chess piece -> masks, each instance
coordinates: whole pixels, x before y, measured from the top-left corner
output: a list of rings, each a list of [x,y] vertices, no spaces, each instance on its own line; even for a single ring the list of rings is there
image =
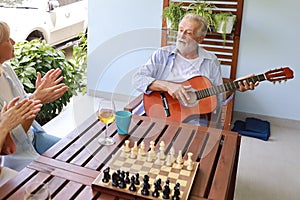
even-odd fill
[[[140,145],[140,155],[144,156],[145,154],[146,156],[145,148],[145,144],[143,140]]]
[[[164,186],[163,193],[163,199],[170,199],[170,193],[169,180],[167,179]]]
[[[135,150],[136,149],[132,148],[131,147],[130,158],[134,158],[132,159],[136,158],[136,155]]]
[[[119,185],[118,186],[123,189],[126,188],[125,178],[124,173],[121,173],[119,176]]]
[[[171,159],[170,157],[171,163],[173,163],[175,162],[175,151],[174,147],[171,147],[170,152]]]
[[[180,192],[180,184],[178,183],[176,183],[175,187],[174,185],[174,190],[172,198],[172,200],[180,200],[180,196],[179,198]]]
[[[147,175],[145,175],[143,179],[143,187],[141,191],[141,194],[147,196],[151,193],[149,191],[150,187],[149,180],[149,176]]]
[[[124,174],[126,174],[125,179],[125,183],[129,184],[130,182],[129,175],[129,171],[128,171]]]
[[[162,190],[161,181],[161,179],[159,177],[156,181],[158,189],[158,190]]]
[[[180,150],[177,157],[176,162],[175,168],[180,169],[183,167],[182,163],[183,165],[182,151]]]
[[[128,140],[125,141],[124,152],[129,153],[130,152],[130,148],[129,145],[130,141]]]
[[[159,149],[160,151],[160,159],[163,160],[166,158],[165,151],[164,153],[165,149],[165,144],[163,140],[162,142],[161,140]]]
[[[169,167],[172,166],[173,162],[172,164],[171,156],[172,155],[168,154],[165,162],[165,165]]]
[[[108,166],[103,172],[103,175],[102,182],[107,183],[109,182],[110,178],[110,173],[109,175],[110,169]]]
[[[140,185],[139,177],[139,173],[136,173],[135,176],[135,185]]]
[[[161,155],[158,151],[156,159],[154,163],[154,164],[159,165],[161,164],[161,160],[160,157]]]
[[[121,152],[120,156],[122,157],[126,157],[125,146],[122,146],[121,148]]]
[[[138,148],[137,141],[135,141],[134,144],[133,148],[134,150],[135,155],[139,154],[138,153]]]
[[[150,141],[150,151],[149,152],[152,160],[155,160],[156,159],[155,146],[155,142],[154,141]]]
[[[132,191],[136,191],[137,190],[135,184],[135,176],[133,175],[132,174],[131,179],[130,183],[131,183],[129,187],[129,190]]]
[[[176,162],[182,164],[183,163],[182,152],[180,149],[177,157]]]
[[[191,171],[193,168],[193,164],[194,164],[192,160],[192,155],[194,154],[190,152],[186,155],[188,155],[187,164],[187,170]]]
[[[112,186],[113,186],[117,187],[119,184],[119,174],[117,172],[113,172],[112,177]]]
[[[154,185],[154,191],[152,192],[152,196],[155,197],[159,197],[160,193],[159,192],[159,188],[158,190],[159,187],[157,182],[155,182]]]
[[[148,162],[152,162],[153,159],[152,158],[151,151],[149,151],[147,156],[147,160]]]

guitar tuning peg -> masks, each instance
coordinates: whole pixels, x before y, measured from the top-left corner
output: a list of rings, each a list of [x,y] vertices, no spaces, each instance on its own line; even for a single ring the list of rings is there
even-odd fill
[[[273,85],[277,84],[276,83],[276,81],[272,81]]]
[[[278,84],[281,84],[281,80],[277,81],[280,83]]]

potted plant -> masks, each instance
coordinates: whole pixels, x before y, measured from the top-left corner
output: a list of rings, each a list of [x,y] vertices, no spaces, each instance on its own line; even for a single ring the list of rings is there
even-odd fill
[[[183,17],[185,15],[186,11],[182,6],[182,3],[178,3],[170,2],[169,6],[164,8],[163,13],[163,17],[165,17],[167,21],[167,28],[175,30],[178,30],[178,26],[180,21]]]
[[[209,31],[212,31],[214,26],[213,14],[213,10],[216,9],[216,6],[212,5],[213,4],[208,3],[205,1],[200,1],[198,0],[197,2],[193,3],[190,4],[187,9],[188,11],[186,12],[191,13],[198,14],[207,20],[208,26]]]
[[[236,16],[234,15],[230,12],[227,12],[223,13],[218,13],[213,16],[215,27],[215,31],[222,34],[223,40],[226,41],[226,34],[230,34],[232,31],[234,24],[236,20]]]
[[[80,70],[81,66],[77,66],[78,63],[73,63],[66,59],[64,53],[60,50],[55,49],[44,41],[37,40],[33,40],[29,42],[20,42],[15,44],[15,58],[9,61],[10,62],[21,82],[23,83],[25,91],[28,93],[33,93],[35,89],[35,83],[37,76],[37,72],[39,72],[43,75],[51,69],[60,68],[64,77],[63,81],[69,88],[67,92],[60,98],[50,103],[43,105],[42,110],[37,114],[36,120],[42,125],[46,123],[59,114],[62,110],[64,106],[66,106],[72,96],[77,94],[78,90],[83,89],[82,82],[83,77],[85,76],[84,72]]]

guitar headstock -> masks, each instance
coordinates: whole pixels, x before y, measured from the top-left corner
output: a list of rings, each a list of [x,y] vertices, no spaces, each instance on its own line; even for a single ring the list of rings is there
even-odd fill
[[[289,67],[286,67],[278,69],[270,70],[269,71],[265,73],[265,76],[267,80],[273,82],[285,80],[291,79],[295,76],[293,76],[293,72]]]

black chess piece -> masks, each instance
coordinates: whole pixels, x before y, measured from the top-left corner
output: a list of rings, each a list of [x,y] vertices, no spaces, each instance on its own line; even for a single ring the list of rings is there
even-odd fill
[[[110,173],[110,168],[108,167],[103,171],[103,175],[102,182],[107,183],[108,183],[111,177],[110,176],[109,171]]]
[[[160,193],[159,192],[159,188],[158,190],[159,186],[159,182],[156,181],[154,184],[154,190],[152,194],[153,197],[159,197]]]
[[[140,185],[139,177],[139,173],[136,173],[135,176],[136,176],[135,179],[135,185]]]
[[[169,180],[166,180],[164,187],[163,194],[163,199],[170,199],[170,193]]]
[[[141,194],[147,196],[149,195],[149,189],[147,184],[143,184],[143,187],[141,191]]]
[[[131,183],[129,187],[129,190],[132,191],[136,191],[137,190],[135,184],[135,177],[133,174],[131,177]]]
[[[126,188],[125,178],[124,174],[126,173],[121,173],[119,176],[119,185],[118,186],[123,189]]]
[[[149,189],[150,189],[149,178],[149,176],[148,175],[144,175],[143,182],[143,184],[147,186],[148,188]]]
[[[119,186],[119,174],[116,172],[115,171],[112,175],[112,186],[116,186],[115,187]]]
[[[161,181],[160,177],[159,180],[158,178],[156,182],[157,184],[157,188],[158,190],[162,190]]]
[[[130,182],[129,175],[129,171],[128,171],[124,174],[126,174],[125,181],[126,184],[129,184]]]
[[[179,198],[180,192],[180,185],[181,184],[177,183],[176,184],[174,187],[174,192],[172,198],[172,200],[180,200],[180,196]]]

